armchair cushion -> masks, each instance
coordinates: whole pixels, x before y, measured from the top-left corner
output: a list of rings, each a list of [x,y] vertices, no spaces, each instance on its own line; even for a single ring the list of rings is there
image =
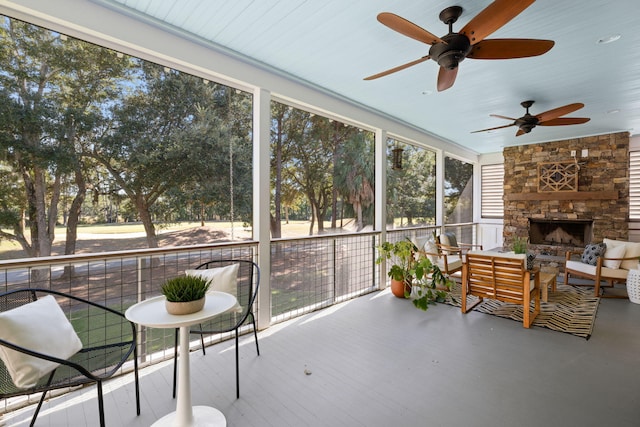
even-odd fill
[[[590,244],[586,246],[581,258],[582,263],[588,264],[593,266],[597,266],[597,258],[604,256],[606,249],[606,243],[599,243],[597,244]]]
[[[21,347],[40,353],[62,359],[67,359],[82,349],[82,344],[73,327],[52,295],[48,295],[35,301],[5,312],[0,313],[0,338]],[[0,357],[4,363],[14,383],[17,387],[25,389],[35,386],[40,378],[55,369],[60,364],[23,353],[0,345]]]
[[[211,268],[198,270],[199,269],[186,270],[185,274],[192,276],[198,276],[210,281],[210,291],[218,291],[228,293],[236,297],[237,299],[237,279],[239,264],[235,263],[224,267]],[[242,308],[237,302],[236,305],[232,310],[233,311],[242,312]]]
[[[460,256],[454,255],[447,255],[447,266],[449,268],[445,271],[444,257],[438,257],[435,263],[444,273],[453,272],[458,270],[462,268],[462,260]]]
[[[445,232],[439,236],[439,243],[446,246],[458,247],[457,239],[455,234],[451,232]]]

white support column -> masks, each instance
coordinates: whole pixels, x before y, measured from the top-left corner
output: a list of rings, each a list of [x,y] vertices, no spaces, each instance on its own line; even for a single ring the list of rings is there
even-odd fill
[[[381,129],[377,129],[375,135],[375,226],[375,230],[380,230],[380,242],[386,241],[386,219],[387,211],[386,207],[387,201],[386,197],[387,187],[387,155],[386,150],[387,132]],[[379,288],[383,290],[386,286],[386,274],[379,274]],[[380,266],[380,272],[386,271],[386,266],[383,262]]]
[[[435,222],[438,227],[442,227],[444,223],[444,173],[445,165],[444,158],[445,158],[443,150],[437,150],[436,153],[436,215]]]
[[[271,316],[270,252],[270,116],[270,92],[257,87],[253,94],[253,187],[254,191],[253,198],[253,227],[254,239],[258,240],[258,262],[261,274],[258,298],[258,312],[257,325],[260,330],[270,326]]]

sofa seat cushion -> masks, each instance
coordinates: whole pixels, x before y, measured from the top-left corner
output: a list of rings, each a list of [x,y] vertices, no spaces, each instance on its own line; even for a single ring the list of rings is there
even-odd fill
[[[581,261],[568,260],[566,263],[565,268],[572,271],[584,273],[590,275],[595,276],[597,267],[592,265],[580,262]],[[622,269],[614,269],[605,267],[601,267],[601,278],[626,279],[628,274],[628,270]]]

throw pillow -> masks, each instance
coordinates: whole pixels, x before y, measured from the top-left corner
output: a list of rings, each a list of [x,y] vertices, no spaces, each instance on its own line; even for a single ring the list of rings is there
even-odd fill
[[[240,265],[236,263],[227,266],[200,270],[186,270],[185,274],[193,276],[198,276],[208,280],[210,284],[209,291],[218,291],[228,293],[237,298],[237,277],[239,266]],[[232,310],[239,312],[242,312],[242,308],[239,303],[237,303]]]
[[[439,236],[439,243],[446,246],[454,247],[458,247],[457,240],[455,233],[451,232],[445,232]],[[448,254],[458,254],[458,251],[454,251],[442,250],[443,253]]]
[[[625,245],[612,246],[614,247],[607,246],[604,256],[606,258],[621,258],[625,257],[626,247]],[[603,262],[603,266],[608,268],[615,269],[619,269],[623,260],[609,260],[605,259]]]
[[[597,244],[592,244],[586,245],[585,249],[582,255],[581,261],[584,263],[595,266],[597,263],[597,258],[603,256],[606,250],[606,243],[599,243]]]
[[[606,238],[602,240],[608,246],[625,246],[625,258],[636,258],[622,261],[620,268],[628,270],[637,269],[639,268],[638,258],[640,258],[640,243],[634,242],[620,241]]]
[[[61,359],[67,359],[82,349],[82,344],[73,327],[52,295],[48,295],[35,301],[5,312],[0,313],[0,338],[24,348]],[[15,385],[20,388],[27,389],[35,386],[40,378],[57,368],[60,364],[19,352],[0,345],[0,357],[4,363]]]
[[[434,240],[432,239],[426,242],[424,246],[424,250],[427,254],[428,259],[434,264],[436,264],[438,260],[438,247]]]

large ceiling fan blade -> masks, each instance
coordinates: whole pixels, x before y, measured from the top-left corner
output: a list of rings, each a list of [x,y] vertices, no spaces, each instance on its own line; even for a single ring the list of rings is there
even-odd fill
[[[371,80],[379,78],[396,72],[402,70],[430,59],[429,55],[423,57],[405,64],[401,65],[385,71],[364,78],[364,80]]]
[[[582,124],[588,122],[591,118],[555,118],[557,119],[548,120],[543,122],[539,122],[538,125],[543,126],[560,126],[569,125]]]
[[[432,45],[436,43],[443,42],[443,40],[417,25],[399,16],[389,12],[383,12],[377,15],[377,20],[384,25],[404,35],[427,44]]]
[[[546,122],[557,118],[564,115],[571,113],[580,109],[584,107],[584,103],[573,103],[544,112],[536,115],[536,118],[541,122]]]
[[[468,37],[472,45],[478,43],[511,20],[532,4],[536,0],[496,0],[489,5],[464,26],[460,32]]]
[[[490,117],[502,118],[503,119],[515,121],[517,119],[509,117],[495,114],[490,114]]]
[[[441,66],[438,75],[437,86],[437,90],[440,92],[445,90],[451,87],[455,82],[458,70],[458,66],[452,70],[442,67]]]
[[[471,51],[466,58],[481,59],[506,59],[530,57],[544,54],[554,46],[554,41],[550,40],[526,39],[488,39],[480,42],[473,46]]]
[[[510,124],[501,126],[484,129],[475,131],[470,132],[472,133],[475,133],[489,131],[505,128],[510,127],[515,125],[515,123]]]

